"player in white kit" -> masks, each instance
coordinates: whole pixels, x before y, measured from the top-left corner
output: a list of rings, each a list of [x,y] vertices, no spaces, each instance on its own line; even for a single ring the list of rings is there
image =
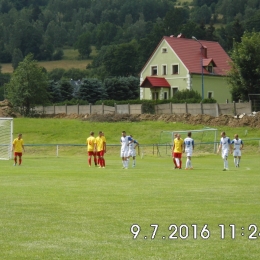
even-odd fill
[[[129,160],[131,156],[133,159],[133,163],[132,167],[135,167],[136,165],[136,149],[135,151],[136,147],[140,144],[136,141],[138,140],[134,140],[132,135],[129,136],[133,139],[132,143],[130,140],[129,143],[128,159]]]
[[[228,160],[227,162],[229,151],[232,152],[232,148],[230,138],[226,136],[226,134],[225,132],[221,132],[221,135],[220,144],[217,152],[218,154],[221,148],[222,154],[222,158],[224,162],[224,167],[223,171],[229,170],[228,169]]]
[[[236,134],[235,133],[234,138],[231,142],[231,143],[233,146],[233,151],[234,161],[235,167],[239,167],[240,162],[241,158],[241,151],[244,145],[242,140],[238,138],[238,134]]]
[[[185,170],[192,169],[193,169],[191,161],[192,154],[194,149],[194,141],[191,137],[192,133],[190,132],[188,132],[187,136],[184,140],[184,150],[185,152],[187,157]]]
[[[122,135],[120,140],[121,144],[121,151],[120,155],[122,159],[123,169],[128,169],[128,160],[127,160],[128,158],[129,144],[133,142],[133,140],[130,136],[126,136],[126,132],[124,131],[122,131]]]

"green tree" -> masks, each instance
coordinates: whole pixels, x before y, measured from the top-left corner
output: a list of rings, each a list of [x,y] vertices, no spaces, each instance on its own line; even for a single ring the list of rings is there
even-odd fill
[[[171,35],[173,34],[178,35],[180,32],[180,27],[188,21],[189,15],[189,10],[186,8],[179,8],[175,7],[177,8],[173,8],[166,13],[164,20],[164,28],[165,34],[163,35]]]
[[[138,60],[138,45],[136,41],[131,41],[133,42],[116,45],[114,45],[109,47],[104,57],[104,66],[106,70],[110,76],[124,76],[137,75],[137,74],[139,70],[136,65],[136,61]]]
[[[247,20],[245,26],[248,31],[254,31],[252,30],[259,31],[260,31],[260,10],[256,10],[258,11],[251,17]]]
[[[48,102],[49,98],[47,90],[48,82],[46,73],[43,70],[43,68],[38,66],[37,61],[33,60],[33,54],[28,54],[21,63],[20,62],[17,68],[12,75],[10,82],[6,86],[8,98],[15,108],[22,114],[26,116],[30,115],[31,110],[37,105],[43,105]]]
[[[19,63],[19,62],[23,61],[23,55],[20,49],[16,48],[17,49],[14,49],[12,57],[12,66],[14,70],[18,67]]]
[[[112,77],[114,78],[109,78],[105,79],[104,83],[105,89],[109,99],[116,100],[126,100],[137,99],[139,96],[140,83],[138,78],[134,77]]]
[[[1,68],[2,70],[1,63],[0,65],[0,100],[4,100],[6,97],[5,89],[4,85],[10,81],[11,75],[12,74],[6,73],[2,73]]]
[[[48,86],[48,92],[50,96],[50,99],[51,103],[57,103],[62,101],[62,98],[60,90],[58,83],[59,82],[53,81],[55,80],[50,80]]]
[[[113,42],[117,34],[118,28],[116,25],[109,22],[104,22],[106,23],[101,23],[97,25],[94,31],[95,39],[96,44],[98,48],[101,48],[102,45],[108,45],[112,42]]]
[[[205,4],[203,6],[194,8],[194,9],[191,14],[191,19],[196,22],[200,22],[203,21],[205,23],[209,23],[209,22],[211,18],[211,11],[209,7]]]
[[[205,37],[205,30],[201,29],[198,24],[193,21],[188,21],[188,22],[180,27],[180,30],[185,37],[188,38],[192,38],[192,36],[196,36],[196,38],[200,39],[204,39]]]
[[[59,87],[62,100],[63,101],[68,101],[72,99],[73,97],[73,87],[70,82],[70,81],[63,79],[59,82]]]
[[[95,104],[95,102],[99,100],[106,99],[106,93],[104,89],[104,87],[101,81],[97,79],[88,79],[84,78],[81,83],[81,85],[79,91],[79,98],[83,100],[87,100],[89,103],[94,104]]]
[[[79,53],[81,59],[88,58],[89,58],[91,51],[91,34],[89,33],[85,33],[81,35],[80,35],[74,45],[74,49],[77,49]]]
[[[230,73],[229,71],[228,76],[228,81],[231,87],[231,91],[232,97],[234,101],[238,101],[240,99],[244,100],[248,100],[248,94],[260,94],[260,47],[259,43],[260,39],[260,32],[247,32],[243,35],[241,43],[235,43],[231,56],[232,60]]]
[[[48,75],[49,79],[54,81],[56,82],[60,80],[61,80],[61,77],[62,79],[64,72],[65,74],[65,69],[61,68],[56,68],[54,69],[48,73]]]
[[[86,77],[87,73],[87,70],[84,70],[75,68],[71,68],[66,71],[64,71],[63,78],[76,80],[80,80]]]

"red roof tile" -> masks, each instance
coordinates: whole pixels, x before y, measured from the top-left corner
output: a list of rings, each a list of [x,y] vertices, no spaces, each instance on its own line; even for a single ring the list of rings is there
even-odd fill
[[[146,77],[144,81],[142,82],[141,87],[145,87],[149,88],[156,87],[154,88],[159,87],[170,87],[170,85],[166,79],[165,78],[157,77]]]
[[[168,37],[166,36],[161,39],[166,41],[174,51],[187,68],[190,73],[196,73],[201,74],[201,46],[199,42],[205,47],[207,47],[207,57],[202,57],[205,59],[213,59],[214,63],[215,63],[216,67],[214,67],[214,74],[224,76],[230,68],[229,61],[232,61],[228,55],[220,45],[218,42],[209,41],[201,40],[198,42],[192,39],[184,38]],[[204,70],[204,74],[210,74],[205,68]]]
[[[212,61],[214,68],[216,66],[213,59],[211,58],[209,59],[203,59],[203,66],[208,66]]]

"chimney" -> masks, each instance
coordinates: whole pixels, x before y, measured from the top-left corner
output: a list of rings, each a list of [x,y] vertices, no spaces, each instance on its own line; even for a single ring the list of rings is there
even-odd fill
[[[207,58],[207,47],[203,45],[201,47],[202,55],[205,57],[203,58]]]

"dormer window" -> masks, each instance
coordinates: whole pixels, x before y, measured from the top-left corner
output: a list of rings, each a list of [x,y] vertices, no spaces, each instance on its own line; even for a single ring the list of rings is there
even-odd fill
[[[207,69],[209,73],[213,73],[213,66],[211,65],[210,64],[207,68]]]
[[[167,53],[167,48],[162,48],[162,53]]]

